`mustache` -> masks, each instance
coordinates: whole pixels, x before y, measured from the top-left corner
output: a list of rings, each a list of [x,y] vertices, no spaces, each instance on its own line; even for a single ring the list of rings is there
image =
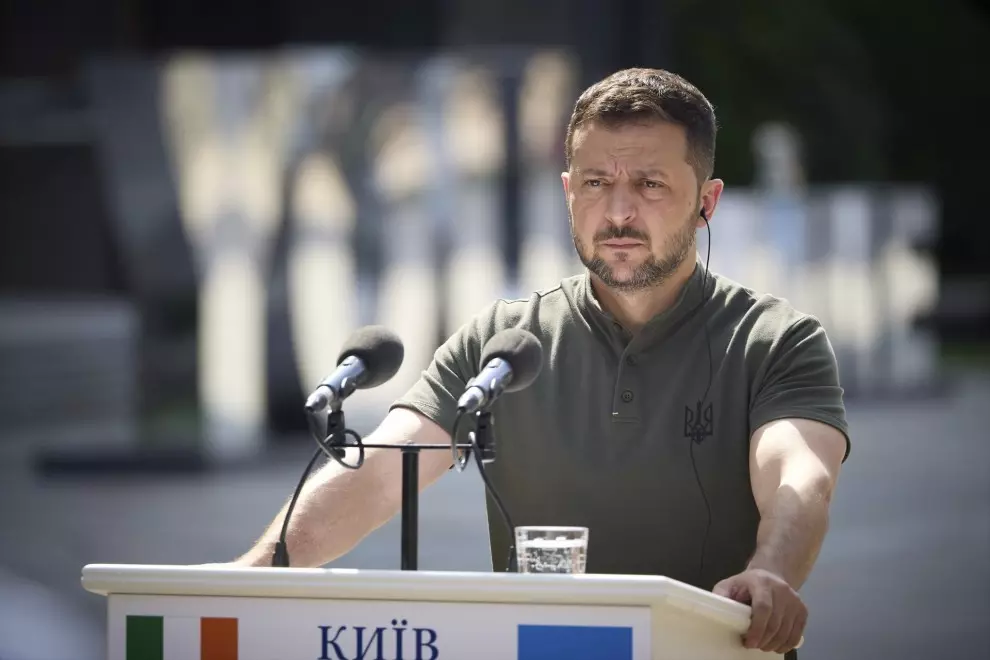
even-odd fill
[[[642,232],[629,226],[622,227],[610,226],[597,232],[594,237],[594,241],[597,243],[609,240],[629,239],[641,241],[648,244],[649,242],[649,236]]]

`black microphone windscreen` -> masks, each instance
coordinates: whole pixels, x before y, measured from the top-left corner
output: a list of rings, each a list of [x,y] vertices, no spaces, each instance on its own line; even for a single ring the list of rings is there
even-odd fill
[[[366,367],[365,377],[361,379],[360,388],[371,388],[383,384],[395,375],[403,362],[404,354],[404,346],[396,334],[382,326],[365,326],[351,335],[339,354],[338,364],[348,357],[353,356],[360,358]]]
[[[541,371],[543,359],[543,349],[539,341],[531,332],[518,328],[509,328],[494,335],[485,345],[481,359],[481,369],[493,358],[500,358],[508,362],[512,369],[512,381],[504,390],[510,392],[521,390],[527,387],[534,381]]]

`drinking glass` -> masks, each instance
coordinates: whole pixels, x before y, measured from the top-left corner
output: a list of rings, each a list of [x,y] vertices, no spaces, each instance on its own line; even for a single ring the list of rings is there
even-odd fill
[[[520,573],[551,573],[576,574],[585,573],[589,529],[584,527],[548,526],[524,526],[515,528],[515,535],[518,569]]]

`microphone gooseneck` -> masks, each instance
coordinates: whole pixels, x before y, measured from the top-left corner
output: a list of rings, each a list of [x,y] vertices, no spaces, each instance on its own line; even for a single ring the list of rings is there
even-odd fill
[[[420,450],[448,450],[447,444],[367,444],[355,430],[347,429],[342,408],[343,401],[357,389],[381,385],[396,373],[402,361],[402,346],[397,337],[381,327],[369,327],[358,331],[340,353],[338,368],[313,391],[306,401],[305,414],[309,430],[318,447],[305,469],[289,503],[272,557],[272,567],[287,567],[291,564],[286,542],[290,518],[307,478],[322,455],[348,469],[358,469],[364,464],[366,448],[400,449],[403,457],[401,566],[404,571],[417,569],[418,461]],[[493,336],[483,350],[480,374],[469,382],[459,402],[449,447],[458,471],[462,471],[472,454],[488,493],[494,500],[509,531],[510,543],[508,571],[517,572],[513,522],[485,469],[495,458],[494,421],[489,408],[502,393],[519,391],[529,386],[539,374],[543,359],[542,346],[533,334],[520,329],[508,329]],[[467,443],[458,441],[460,426],[468,415],[474,416],[474,428]],[[357,449],[357,455],[353,462],[346,461],[348,448]],[[321,418],[326,410],[325,427]]]
[[[273,567],[290,567],[290,560],[286,540],[290,518],[305,483],[320,456],[325,456],[350,469],[359,469],[364,461],[364,447],[358,434],[345,426],[342,402],[356,390],[378,386],[392,378],[400,367],[404,356],[404,349],[400,339],[392,332],[382,326],[367,326],[355,332],[344,345],[338,357],[338,368],[313,391],[306,401],[305,412],[308,428],[318,447],[302,474],[287,508],[271,562]],[[346,461],[346,449],[351,446],[358,448],[357,460],[352,464]],[[330,408],[324,431],[317,416],[328,407]],[[354,443],[348,443],[348,438],[352,438]]]
[[[458,472],[463,471],[472,454],[488,494],[494,502],[508,530],[509,539],[508,572],[518,572],[515,544],[515,527],[507,508],[485,469],[485,465],[493,461],[495,456],[494,422],[488,408],[503,392],[515,392],[527,388],[541,372],[543,357],[542,345],[532,333],[518,328],[511,328],[498,333],[487,342],[481,358],[481,372],[468,383],[464,394],[459,401],[451,437],[451,451],[454,465]],[[469,448],[463,456],[459,454],[458,432],[465,416],[473,413],[475,420],[475,430],[469,433]]]

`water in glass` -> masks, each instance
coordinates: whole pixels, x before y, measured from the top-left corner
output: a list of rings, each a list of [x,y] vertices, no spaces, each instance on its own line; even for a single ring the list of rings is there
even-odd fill
[[[519,573],[585,573],[587,546],[587,528],[518,528],[517,533],[517,552]]]

